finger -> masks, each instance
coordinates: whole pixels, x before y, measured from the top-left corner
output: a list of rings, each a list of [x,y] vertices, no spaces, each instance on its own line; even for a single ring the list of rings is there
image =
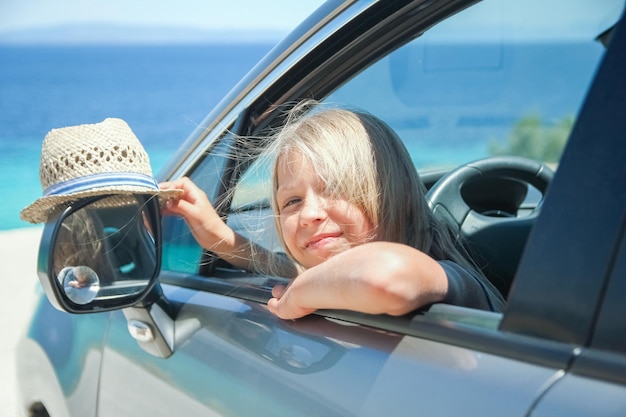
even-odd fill
[[[177,215],[177,213],[173,211],[170,207],[172,206],[172,200],[167,200],[160,210],[162,216],[168,216]]]
[[[313,313],[316,309],[306,308],[301,308],[293,306],[290,307],[288,303],[283,299],[273,298],[269,300],[267,305],[270,312],[279,318],[287,320],[300,318],[309,314]]]
[[[278,310],[278,299],[274,298],[270,298],[272,299],[269,299],[267,305],[268,309],[273,315],[278,316],[277,312]]]
[[[184,178],[180,178],[172,181],[166,181],[159,183],[159,188],[163,190],[176,189],[182,189],[184,186],[185,181]]]
[[[161,190],[167,190],[175,188],[173,185],[173,182],[162,182],[158,184],[158,185]]]
[[[159,188],[164,190],[175,189],[182,189],[184,193],[185,198],[189,198],[188,196],[197,194],[201,191],[193,181],[187,177],[182,177],[172,181],[166,181],[159,184]]]
[[[198,205],[192,202],[183,199],[168,201],[165,206],[167,211],[172,214],[183,217],[191,225],[189,226],[197,227],[201,225],[207,211],[205,205]]]
[[[280,299],[284,294],[286,290],[286,286],[282,285],[277,285],[272,288],[272,296],[277,299]]]
[[[289,319],[298,318],[293,316],[293,315],[286,306],[285,303],[276,298],[271,298],[268,302],[267,306],[269,311],[274,315],[282,319]]]

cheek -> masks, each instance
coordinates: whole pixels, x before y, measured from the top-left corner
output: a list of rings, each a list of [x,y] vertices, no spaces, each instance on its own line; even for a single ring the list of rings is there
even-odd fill
[[[348,225],[349,230],[356,240],[372,240],[376,235],[375,227],[373,224],[361,209],[352,205],[345,204],[337,213],[341,213],[343,218],[340,220],[343,224]]]
[[[295,221],[294,216],[280,216],[280,224],[282,237],[288,249],[291,251],[295,244],[295,235],[296,225]]]
[[[376,232],[375,228],[369,220],[363,215],[362,222],[358,224],[355,228],[354,233],[357,240],[365,241],[369,241],[376,240]]]

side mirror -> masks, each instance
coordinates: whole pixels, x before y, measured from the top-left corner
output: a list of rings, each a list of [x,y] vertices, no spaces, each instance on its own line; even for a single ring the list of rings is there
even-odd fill
[[[133,306],[141,302],[153,289],[159,272],[161,251],[160,215],[158,197],[138,194],[134,195],[110,195],[86,198],[78,201],[47,222],[42,235],[38,261],[38,276],[48,298],[56,308],[73,313],[99,312]]]

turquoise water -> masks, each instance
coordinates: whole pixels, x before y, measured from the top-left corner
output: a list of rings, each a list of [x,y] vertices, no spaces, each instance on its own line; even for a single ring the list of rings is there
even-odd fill
[[[41,195],[38,168],[42,140],[50,129],[78,124],[99,122],[108,117],[119,117],[127,121],[143,144],[151,159],[153,172],[157,172],[213,107],[273,45],[267,44],[217,45],[189,46],[91,47],[0,47],[0,167],[4,180],[0,184],[0,230],[30,226],[19,219],[19,211]],[[410,66],[411,58],[382,64],[373,69],[391,72],[390,79],[398,84],[395,88],[398,102],[411,110],[411,118],[403,119],[395,107],[366,109],[388,121],[406,141],[416,135],[421,141],[407,144],[417,166],[422,168],[441,161],[451,161],[451,166],[486,155],[489,140],[505,141],[518,117],[525,116],[527,107],[549,121],[575,114],[601,51],[601,46],[572,44],[522,45],[509,45],[500,52],[510,61],[523,64],[498,69],[498,83],[481,71],[460,71],[451,84],[448,70],[438,72]],[[367,97],[377,86],[356,91],[341,89],[357,103],[367,103]],[[475,45],[471,50],[478,57],[491,50],[489,45]],[[448,50],[444,57],[457,57],[467,46]],[[450,119],[456,124],[446,129]],[[408,91],[420,91],[419,96],[413,95]],[[409,78],[404,72],[419,75]],[[558,54],[564,59],[550,59]],[[354,99],[363,93],[363,100]]]
[[[0,185],[0,192],[4,197],[0,209],[0,230],[4,230],[31,226],[31,224],[22,221],[19,217],[19,211],[33,201],[41,196],[42,190],[40,185],[38,168],[39,166],[40,142],[42,138],[28,138],[9,139],[7,142],[14,141],[14,143],[36,143],[37,146],[26,147],[20,146],[18,150],[6,151],[6,144],[4,136],[0,145],[0,166],[5,180]],[[152,169],[156,174],[174,151],[145,147],[150,156]]]
[[[152,46],[130,47],[0,47],[0,168],[4,181],[0,182],[0,193],[2,200],[0,207],[0,230],[4,230],[30,226],[19,218],[19,211],[41,195],[38,170],[42,140],[50,129],[78,124],[99,122],[108,117],[120,117],[127,121],[143,144],[150,157],[155,174],[210,110],[273,45],[269,44],[246,44],[239,45]]]

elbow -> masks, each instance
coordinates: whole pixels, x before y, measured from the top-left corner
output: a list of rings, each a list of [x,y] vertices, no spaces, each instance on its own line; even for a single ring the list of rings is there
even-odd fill
[[[374,299],[380,300],[380,313],[396,316],[404,315],[420,308],[442,300],[445,296],[446,291],[443,283],[447,282],[444,271],[438,263],[420,252],[416,253],[415,249],[409,248],[411,252],[397,251],[385,251],[381,253],[380,260],[377,267],[370,271],[370,287],[373,292]]]

